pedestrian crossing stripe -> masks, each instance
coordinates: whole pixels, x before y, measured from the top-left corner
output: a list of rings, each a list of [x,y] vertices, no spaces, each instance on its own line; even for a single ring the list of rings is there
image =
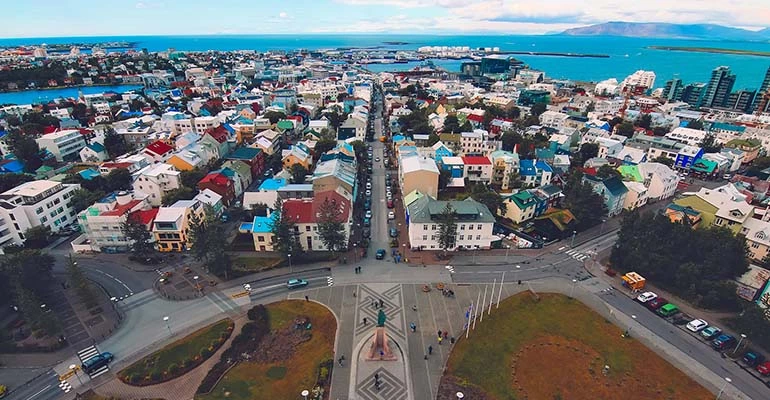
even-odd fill
[[[329,286],[329,287],[333,286],[333,277],[329,276],[328,278],[327,276],[327,286]]]
[[[98,354],[99,354],[99,352],[95,345],[93,345],[77,352],[78,357],[81,361],[81,363],[93,357]]]
[[[449,265],[445,266],[445,268],[450,272],[448,273],[453,274],[455,271],[453,266]]]
[[[91,379],[93,379],[109,371],[109,369],[106,365],[102,367],[88,374]]]
[[[59,384],[60,389],[64,391],[65,393],[69,393],[72,389],[72,386],[65,380]]]

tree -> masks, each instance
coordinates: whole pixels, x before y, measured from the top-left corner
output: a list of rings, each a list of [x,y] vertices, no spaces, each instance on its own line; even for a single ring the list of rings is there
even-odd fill
[[[699,130],[703,130],[703,128],[704,126],[702,121],[700,120],[691,120],[693,121],[689,121],[686,127],[692,129]]]
[[[652,162],[663,164],[669,167],[669,168],[673,166],[674,164],[674,160],[664,156],[659,156],[649,161]]]
[[[716,136],[713,134],[706,134],[700,144],[703,149],[705,153],[716,153],[721,151],[722,145],[716,142]]]
[[[12,130],[8,136],[7,143],[12,153],[20,160],[24,163],[24,168],[26,172],[34,173],[39,167],[43,165],[43,161],[40,154],[41,152],[39,146],[32,136],[25,135],[17,130]]]
[[[635,131],[634,125],[630,122],[628,121],[624,121],[620,123],[620,124],[616,126],[615,130],[617,134],[628,137],[632,137]]]
[[[182,171],[180,174],[180,182],[182,186],[193,189],[197,187],[199,181],[205,177],[208,171],[196,168],[188,171]]]
[[[452,177],[451,176],[451,172],[448,170],[442,168],[440,170],[438,182],[438,186],[439,190],[445,190],[448,185],[451,181]]]
[[[222,246],[222,238],[227,237],[227,231],[223,222],[217,216],[214,210],[211,206],[207,205],[204,208],[204,213],[202,218],[195,216],[191,219],[190,228],[190,238],[192,246],[192,253],[195,259],[199,261],[203,260],[208,272],[227,278],[231,270],[232,262],[226,251],[225,246]]]
[[[449,115],[445,118],[442,132],[455,133],[461,132],[459,123],[458,118],[454,115]]]
[[[318,158],[319,156],[335,148],[337,144],[337,141],[333,139],[320,139],[316,144],[314,151]]]
[[[473,127],[468,119],[460,126],[460,131],[463,132],[469,132],[473,131]]]
[[[55,335],[59,330],[59,323],[55,318],[55,314],[48,309],[48,313],[41,305],[43,304],[38,296],[20,283],[16,282],[14,289],[16,302],[18,306],[25,318],[35,330],[39,329],[49,335]]]
[[[472,186],[470,192],[462,193],[458,198],[465,198],[470,197],[486,206],[493,215],[495,215],[499,212],[504,214],[506,210],[506,205],[500,195],[493,190],[489,189],[486,185],[478,183]]]
[[[31,175],[14,173],[9,174],[0,174],[0,193],[5,192],[15,187],[27,182],[34,181],[35,177]]]
[[[332,201],[327,197],[320,206],[318,210],[318,233],[326,249],[334,253],[347,247],[347,243],[345,243],[345,233],[344,222],[340,211],[340,207],[333,198]]]
[[[650,114],[641,114],[637,121],[637,125],[640,127],[646,129],[644,130],[648,130],[651,128],[652,118]]]
[[[117,134],[114,129],[111,128],[106,131],[104,139],[104,146],[109,156],[109,157],[113,159],[129,152],[131,148],[125,140],[123,136]]]
[[[523,137],[521,133],[517,130],[506,130],[501,137],[502,147],[503,150],[513,152],[515,145],[519,144],[523,141]]]
[[[589,228],[598,224],[607,213],[607,209],[603,197],[593,191],[593,187],[582,181],[582,173],[576,172],[569,176],[567,186],[564,192],[564,206],[571,211],[577,220],[576,229],[581,230]]]
[[[35,226],[28,229],[24,232],[25,241],[24,243],[25,247],[35,249],[39,249],[44,247],[50,243],[52,235],[51,228],[45,225],[38,225],[40,226]]]
[[[86,307],[90,309],[98,304],[98,300],[91,286],[90,282],[72,257],[70,257],[67,270],[69,280],[83,303],[85,303]]]
[[[336,106],[332,111],[325,114],[326,117],[329,122],[330,126],[333,128],[334,132],[337,132],[339,128],[347,118],[347,114],[342,112]]]
[[[275,124],[286,117],[285,113],[279,111],[275,111],[271,110],[264,113],[262,117],[267,118],[270,122],[271,124]]]
[[[530,111],[532,115],[538,117],[545,112],[547,108],[547,104],[542,102],[537,102],[539,103],[535,103],[531,108]]]
[[[669,134],[669,128],[667,127],[661,126],[657,126],[653,128],[653,135],[656,136],[665,136],[668,132]]]
[[[115,191],[128,190],[132,190],[132,183],[133,179],[131,173],[125,168],[116,168],[109,172],[106,179],[107,191],[111,192]]]
[[[293,183],[297,184],[301,184],[305,182],[306,177],[309,172],[306,167],[298,163],[294,163],[296,164],[291,165],[290,170],[291,176],[292,174],[292,179]]]
[[[173,189],[165,193],[162,198],[162,204],[165,206],[169,206],[175,203],[180,200],[190,200],[195,197],[196,193],[194,189],[182,186],[181,188]]]
[[[522,187],[522,182],[520,173],[517,171],[511,171],[506,178],[508,181],[508,185],[509,187],[514,189],[518,189]]]
[[[49,291],[48,285],[53,281],[52,270],[54,263],[53,257],[36,249],[20,248],[13,251],[7,251],[5,256],[0,263],[0,271],[4,282],[18,282],[24,287],[32,291],[38,295],[46,295]]]
[[[580,158],[582,161],[584,163],[590,159],[598,156],[599,148],[598,144],[594,143],[583,143],[580,148]]]
[[[456,212],[453,208],[450,203],[447,202],[445,208],[438,217],[438,239],[439,247],[444,250],[444,255],[446,255],[447,250],[455,247],[456,243],[457,226],[458,216]]]
[[[152,242],[152,235],[145,225],[136,218],[129,215],[125,222],[121,225],[121,229],[128,241],[129,250],[133,256],[139,259],[145,259],[151,255],[154,250],[154,246]]]
[[[435,133],[431,132],[429,136],[427,144],[428,146],[432,146],[436,144],[436,143],[440,141],[440,136]]]
[[[601,165],[597,171],[596,176],[603,179],[609,178],[614,176],[621,177],[621,175],[618,170],[613,167],[614,166],[607,164],[603,164],[605,165]]]
[[[72,192],[71,207],[77,212],[82,211],[89,207],[97,201],[103,198],[107,194],[102,191],[91,191],[83,189],[78,189]]]
[[[294,217],[287,215],[283,212],[283,204],[281,199],[276,199],[272,209],[276,210],[271,214],[272,221],[271,232],[273,235],[273,247],[275,251],[286,256],[301,250],[301,246],[298,241],[298,232],[295,224]]]

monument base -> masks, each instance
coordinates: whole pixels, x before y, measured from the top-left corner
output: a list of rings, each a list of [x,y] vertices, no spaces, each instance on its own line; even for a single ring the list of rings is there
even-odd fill
[[[365,359],[367,361],[396,361],[397,358],[390,347],[384,327],[377,327],[371,343],[369,351]]]

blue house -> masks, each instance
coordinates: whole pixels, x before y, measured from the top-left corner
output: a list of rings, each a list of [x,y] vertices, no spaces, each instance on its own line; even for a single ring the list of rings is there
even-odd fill
[[[451,175],[451,178],[464,178],[464,163],[462,157],[449,156],[445,156],[438,162],[438,166],[443,170],[449,171]]]
[[[628,190],[622,180],[616,176],[604,179],[590,175],[584,175],[583,182],[590,184],[595,192],[604,198],[604,202],[607,208],[607,214],[609,217],[620,214],[623,210],[623,206]]]
[[[677,154],[674,165],[676,168],[689,170],[699,159],[703,157],[704,152],[702,148],[693,146],[684,146]]]
[[[546,185],[551,183],[553,172],[552,167],[546,162],[542,160],[520,160],[520,167],[519,174],[523,184],[526,187],[536,187]]]
[[[448,148],[442,142],[438,142],[433,145],[434,156],[435,160],[439,161],[444,157],[450,157],[454,155],[452,151]]]

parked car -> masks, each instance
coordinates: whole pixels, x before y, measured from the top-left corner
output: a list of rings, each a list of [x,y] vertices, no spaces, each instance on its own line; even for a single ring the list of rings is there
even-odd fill
[[[371,210],[367,210],[365,213],[365,218],[372,218],[372,212]]]
[[[643,304],[652,311],[655,311],[664,305],[668,303],[666,299],[661,297],[657,297],[657,298],[651,300]]]
[[[113,353],[105,352],[96,355],[84,361],[81,366],[82,370],[89,374],[105,366],[114,359]]]
[[[252,291],[252,288],[250,284],[248,283],[247,283],[243,285],[244,290],[250,292]]]
[[[390,237],[395,238],[398,236],[398,232],[396,228],[395,227],[391,227],[389,231],[389,233]]]
[[[659,308],[657,311],[658,314],[663,317],[669,317],[674,315],[680,312],[677,306],[671,303],[667,303]]]
[[[766,361],[756,366],[756,369],[761,375],[766,376],[770,376],[770,361]]]
[[[388,219],[391,220],[395,219],[395,213],[393,211],[389,211],[391,212],[388,212]]]
[[[717,338],[713,340],[711,345],[713,349],[718,350],[722,350],[726,348],[736,340],[733,336],[725,334],[720,334]]]
[[[645,303],[658,297],[654,292],[645,292],[641,294],[635,299],[641,303]]]
[[[385,258],[386,252],[384,249],[378,249],[376,253],[376,259],[378,260],[382,260]]]
[[[693,332],[698,332],[702,330],[708,326],[707,322],[701,319],[695,319],[686,324],[687,329]]]
[[[372,185],[371,182],[367,182],[366,185],[366,189],[370,190],[372,189]]]
[[[287,283],[287,288],[290,289],[294,289],[303,287],[308,285],[308,283],[305,279],[293,278],[295,279],[290,279]]]
[[[364,218],[364,226],[367,227],[371,225],[371,219],[369,218]]]
[[[745,353],[742,359],[744,363],[749,366],[754,367],[764,362],[764,357],[762,354],[752,350]]]
[[[364,206],[365,210],[370,210],[371,208],[371,202],[368,198],[366,201],[365,199]]]
[[[394,204],[392,200],[388,200],[387,203],[387,208],[394,208]]]
[[[369,227],[365,227],[362,231],[362,236],[365,238],[369,239],[371,236],[371,231]]]
[[[714,326],[708,326],[700,332],[701,336],[705,339],[708,340],[712,340],[722,333],[720,329]]]
[[[372,193],[370,189],[367,189],[365,192],[366,196],[369,197],[373,194]]]

